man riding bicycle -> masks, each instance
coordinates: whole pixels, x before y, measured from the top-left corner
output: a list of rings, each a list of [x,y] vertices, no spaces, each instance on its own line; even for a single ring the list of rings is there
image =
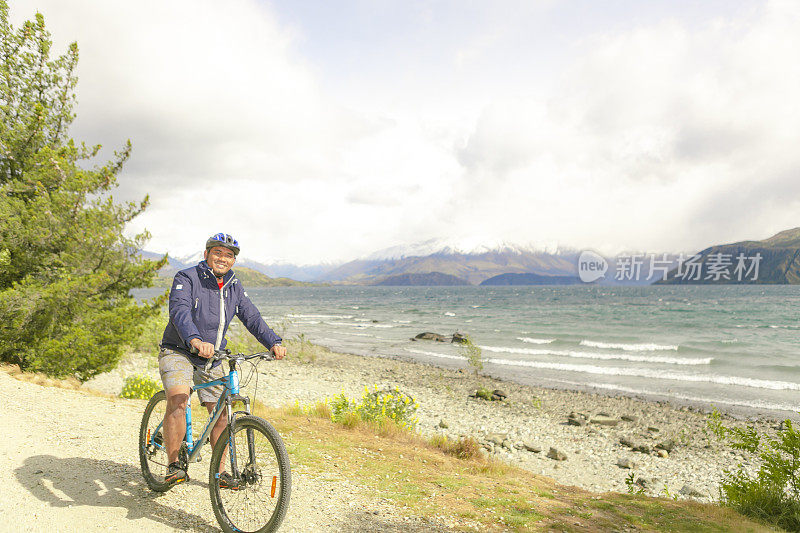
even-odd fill
[[[208,359],[226,346],[225,334],[233,317],[237,316],[248,330],[280,360],[286,355],[286,348],[280,345],[282,340],[265,322],[231,269],[240,250],[238,241],[228,234],[218,233],[207,239],[204,260],[194,267],[181,270],[175,275],[169,298],[169,320],[160,345],[159,368],[167,400],[166,412],[163,423],[165,444],[169,465],[165,481],[174,486],[189,479],[177,458],[186,430],[185,412],[192,384],[223,378],[224,371],[219,361],[206,373],[204,366]],[[222,392],[222,386],[198,389],[198,396],[210,414]],[[227,425],[227,415],[224,410],[211,432],[210,439],[212,448]],[[220,488],[239,489],[237,483],[220,465]]]

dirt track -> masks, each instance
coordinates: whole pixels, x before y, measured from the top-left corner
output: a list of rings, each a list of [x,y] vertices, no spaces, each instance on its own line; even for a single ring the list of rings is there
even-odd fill
[[[38,385],[16,379],[0,370],[0,386],[7,399],[7,408],[0,420],[0,506],[0,530],[33,531],[220,531],[209,502],[207,479],[209,450],[203,462],[190,467],[191,481],[162,495],[152,493],[144,484],[139,470],[136,437],[144,402],[98,397],[82,392]],[[442,531],[428,522],[404,518],[393,506],[369,495],[360,487],[332,473],[312,475],[294,467],[290,510],[281,531]]]

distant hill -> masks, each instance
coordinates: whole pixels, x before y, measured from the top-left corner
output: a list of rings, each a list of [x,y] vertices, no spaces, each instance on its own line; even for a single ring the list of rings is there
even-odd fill
[[[307,266],[285,265],[266,265],[239,255],[233,268],[237,275],[246,286],[281,286],[310,285],[311,283],[302,283],[320,276],[335,266],[326,264]],[[203,250],[178,258],[170,256],[167,263],[159,272],[159,278],[167,278],[171,281],[177,271],[193,266],[203,259]],[[159,260],[165,255],[144,250],[139,250],[138,254],[143,258],[153,260]],[[263,277],[253,276],[250,272],[263,275]]]
[[[240,266],[237,266],[233,269],[236,276],[246,288],[280,287],[285,286],[307,286],[316,285],[311,283],[298,281],[283,277],[279,278],[272,278],[252,269]],[[176,266],[174,263],[164,267],[159,271],[157,285],[169,286],[178,270],[189,267],[186,265]]]
[[[670,271],[666,280],[657,282],[663,284],[800,284],[800,227],[783,231],[767,239],[759,241],[743,241],[729,244],[715,245],[701,251],[696,259]]]
[[[296,286],[310,286],[314,285],[313,283],[303,282],[284,277],[272,278],[253,269],[241,266],[238,266],[233,269],[237,277],[246,288],[269,287]]]
[[[372,284],[386,277],[403,274],[423,274],[436,272],[460,278],[471,284],[477,284],[493,276],[506,273],[535,273],[545,275],[573,275],[576,271],[576,264],[573,257],[512,248],[503,248],[476,253],[462,253],[457,251],[445,250],[422,256],[409,256],[393,258],[360,259],[346,263],[328,272],[322,279],[331,281],[340,280],[361,284]]]
[[[430,272],[417,274],[413,273],[393,275],[373,283],[373,285],[384,286],[458,286],[471,285],[465,280],[451,275],[438,272]]]
[[[296,265],[284,262],[268,263],[263,263],[240,253],[236,261],[235,269],[246,267],[262,273],[271,278],[289,278],[293,280],[304,281],[313,281],[320,278],[325,274],[340,264],[338,263],[322,263],[314,265]],[[203,259],[203,250],[199,250],[191,254],[174,259],[176,262],[188,265],[194,265]]]
[[[521,285],[569,285],[582,283],[577,276],[562,276],[542,275],[531,273],[506,273],[486,279],[479,284],[482,286],[498,286]]]

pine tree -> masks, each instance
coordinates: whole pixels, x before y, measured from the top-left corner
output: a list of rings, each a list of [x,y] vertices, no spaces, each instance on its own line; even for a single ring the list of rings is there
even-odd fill
[[[123,235],[124,226],[147,207],[148,197],[137,203],[116,203],[111,195],[121,168],[131,151],[130,141],[108,163],[95,164],[100,146],[89,147],[70,138],[67,130],[75,117],[74,110],[78,48],[73,42],[62,56],[51,57],[52,40],[41,14],[14,29],[9,22],[7,0],[0,0],[0,235],[0,360],[19,364],[24,370],[39,371],[55,376],[73,375],[83,381],[116,366],[127,344],[137,337],[146,319],[159,311],[164,296],[138,305],[129,292],[134,288],[151,286],[157,270],[165,263],[166,257],[158,261],[141,260],[136,254],[150,236],[145,232],[129,239]]]

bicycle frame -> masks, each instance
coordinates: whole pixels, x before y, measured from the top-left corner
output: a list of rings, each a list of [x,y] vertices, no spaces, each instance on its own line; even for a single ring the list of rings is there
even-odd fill
[[[199,453],[205,444],[210,435],[211,431],[223,413],[223,408],[226,409],[231,437],[236,414],[232,410],[232,405],[236,400],[244,403],[246,414],[250,414],[250,399],[239,395],[239,377],[235,360],[230,360],[230,369],[227,376],[211,381],[194,385],[190,390],[190,394],[185,412],[186,416],[186,430],[185,441],[189,463],[200,461]],[[205,388],[213,387],[223,385],[223,391],[214,408],[210,414],[209,419],[200,436],[197,440],[192,440],[191,392]],[[154,446],[162,448],[164,447],[154,441],[156,435],[163,427],[163,420],[153,433],[151,442]],[[231,453],[231,459],[235,466],[235,451],[232,438],[229,436],[229,449]]]

